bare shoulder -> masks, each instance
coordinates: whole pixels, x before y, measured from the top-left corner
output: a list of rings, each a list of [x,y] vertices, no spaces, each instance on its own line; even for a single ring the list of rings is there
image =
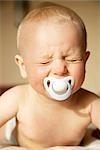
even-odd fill
[[[90,91],[86,90],[82,88],[76,93],[77,99],[77,103],[81,106],[79,107],[83,107],[86,108],[91,109],[91,106],[95,104],[97,100],[99,103],[100,101],[100,97],[94,93]]]
[[[25,84],[21,85],[18,85],[12,88],[11,88],[4,93],[0,96],[0,100],[3,99],[12,99],[12,98],[14,99],[12,100],[17,99],[23,95],[24,97],[25,90],[27,87],[27,85]]]
[[[89,112],[88,110],[90,117],[91,121],[96,127],[100,129],[100,96],[97,95],[91,92],[84,90],[82,90],[82,96],[85,96],[85,99],[83,99],[84,103],[88,106],[89,110],[88,108]]]
[[[92,92],[82,88],[78,91],[77,95],[78,94],[81,99],[85,102],[85,101],[88,102],[92,102],[100,98],[99,96]]]
[[[24,100],[25,94],[26,92],[24,91],[27,91],[27,85],[26,84],[24,85],[19,85],[12,88],[8,90],[0,96],[0,110],[2,106],[3,109],[3,105],[6,110],[6,107],[16,108],[17,109],[20,103],[20,102]]]
[[[8,120],[17,115],[18,111],[19,111],[19,107],[20,101],[24,99],[25,98],[23,98],[25,94],[25,90],[27,87],[27,85],[18,85],[20,86],[16,86],[10,89],[0,96],[0,126],[1,126]]]

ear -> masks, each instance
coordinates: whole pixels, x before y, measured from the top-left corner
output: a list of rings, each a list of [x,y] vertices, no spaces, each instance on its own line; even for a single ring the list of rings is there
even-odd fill
[[[20,55],[16,55],[15,58],[15,62],[18,66],[20,71],[20,73],[23,78],[27,78],[27,74],[23,60],[21,56]]]
[[[86,51],[84,57],[84,62],[86,63],[90,55],[90,52],[88,51]]]

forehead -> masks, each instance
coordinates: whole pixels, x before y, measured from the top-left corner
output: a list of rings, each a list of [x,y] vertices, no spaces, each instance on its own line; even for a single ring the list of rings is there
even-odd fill
[[[61,24],[55,24],[51,22],[42,22],[39,24],[33,23],[29,23],[25,24],[21,31],[19,39],[20,41],[20,45],[22,48],[23,53],[25,51],[29,52],[30,49],[30,51],[34,50],[34,52],[39,52],[36,50],[43,51],[44,49],[47,50],[51,50],[55,47],[60,47],[62,46],[67,48],[65,49],[72,47],[81,45],[80,44],[80,34],[78,29],[71,21]]]

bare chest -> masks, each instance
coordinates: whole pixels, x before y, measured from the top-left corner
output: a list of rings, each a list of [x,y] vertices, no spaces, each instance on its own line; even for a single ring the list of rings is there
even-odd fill
[[[86,127],[87,127],[88,123],[89,120],[88,115],[79,115],[76,113],[70,110],[56,111],[49,112],[33,111],[35,112],[28,110],[30,109],[27,109],[20,112],[18,117],[19,121],[18,132],[19,130],[19,135],[22,134],[27,140],[32,142],[35,143],[41,143],[44,145],[50,146],[61,145],[75,145],[79,144],[81,140],[84,135]]]

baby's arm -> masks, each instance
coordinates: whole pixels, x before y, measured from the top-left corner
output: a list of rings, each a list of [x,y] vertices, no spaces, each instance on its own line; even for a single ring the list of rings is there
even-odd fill
[[[99,96],[95,96],[95,100],[92,102],[91,107],[91,113],[90,111],[91,119],[92,123],[99,129],[100,129],[100,97]]]
[[[1,96],[0,97],[0,128],[2,126],[9,120],[15,116],[16,116],[18,109],[18,87],[15,87],[11,89],[6,92]]]

